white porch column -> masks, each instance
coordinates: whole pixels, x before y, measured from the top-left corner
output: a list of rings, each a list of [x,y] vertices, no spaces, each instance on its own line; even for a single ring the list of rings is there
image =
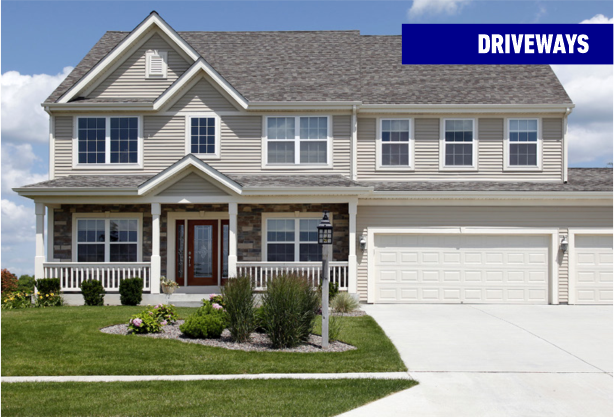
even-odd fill
[[[35,254],[35,279],[39,279],[44,278],[44,272],[45,252],[44,242],[45,238],[44,236],[45,214],[45,205],[39,202],[35,202],[36,225]]]
[[[351,294],[357,294],[357,267],[356,244],[356,225],[357,205],[357,201],[356,200],[348,202],[349,224],[349,244],[348,267],[348,292]]]
[[[151,203],[152,221],[152,245],[150,285],[151,290],[151,294],[159,294],[160,292],[161,259],[160,254],[160,225],[161,207],[160,203]]]
[[[237,237],[238,225],[237,221],[238,209],[238,203],[234,202],[235,203],[230,202],[228,210],[229,210],[229,244],[228,267],[228,278],[237,278]]]

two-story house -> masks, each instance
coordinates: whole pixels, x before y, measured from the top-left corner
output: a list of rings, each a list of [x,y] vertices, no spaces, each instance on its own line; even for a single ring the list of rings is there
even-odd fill
[[[567,118],[574,106],[550,66],[429,66],[401,65],[401,36],[365,36],[356,31],[278,32],[176,32],[154,11],[131,32],[107,32],[43,104],[50,117],[50,180],[16,189],[19,194],[36,201],[36,277],[59,277],[69,302],[78,302],[80,281],[100,278],[108,292],[117,292],[120,280],[133,276],[145,277],[145,303],[160,299],[160,275],[176,281],[180,286],[172,301],[195,300],[218,290],[226,278],[250,274],[256,287],[263,288],[267,280],[283,272],[298,272],[317,282],[322,258],[315,230],[324,209],[330,211],[334,232],[332,279],[363,301],[377,303],[612,303],[612,169],[568,169]]]

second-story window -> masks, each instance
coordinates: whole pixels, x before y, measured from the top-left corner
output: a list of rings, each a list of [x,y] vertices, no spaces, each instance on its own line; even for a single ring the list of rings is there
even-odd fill
[[[509,167],[538,167],[538,119],[509,119],[509,148],[508,152],[509,158]]]
[[[473,119],[444,119],[444,135],[443,139],[444,143],[443,156],[444,167],[461,168],[466,168],[475,167],[475,152],[474,145],[475,141],[474,134],[475,128]]]
[[[411,119],[381,119],[381,129],[380,158],[380,168],[409,168],[411,164]]]
[[[139,163],[139,117],[77,117],[77,158],[78,164],[123,164],[134,165]]]
[[[268,117],[266,123],[266,165],[330,165],[329,149],[330,139],[328,116],[299,116],[297,117]]]
[[[212,114],[205,114],[201,115],[193,115],[187,116],[186,123],[188,127],[186,133],[186,153],[192,153],[203,159],[212,158],[219,158],[220,154],[220,118]]]

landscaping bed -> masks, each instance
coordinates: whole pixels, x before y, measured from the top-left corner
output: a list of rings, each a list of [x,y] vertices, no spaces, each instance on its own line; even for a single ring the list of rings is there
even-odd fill
[[[160,339],[172,339],[187,343],[193,343],[213,347],[217,347],[232,350],[269,352],[300,352],[305,353],[328,352],[343,352],[356,349],[354,346],[338,341],[330,343],[328,350],[322,350],[321,346],[322,340],[322,336],[311,334],[306,342],[296,347],[290,348],[286,348],[274,349],[267,335],[260,333],[251,333],[250,341],[245,343],[241,343],[233,341],[229,330],[224,330],[220,338],[215,339],[209,338],[188,338],[180,331],[179,326],[184,323],[184,320],[178,320],[176,324],[164,326],[160,333],[135,334],[138,336]],[[120,324],[102,328],[101,332],[109,334],[122,335],[133,335],[127,324]]]

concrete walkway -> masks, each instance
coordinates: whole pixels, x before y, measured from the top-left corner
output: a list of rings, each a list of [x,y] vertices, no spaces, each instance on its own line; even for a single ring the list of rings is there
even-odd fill
[[[139,375],[83,376],[40,376],[18,377],[2,377],[0,382],[5,383],[40,382],[122,382],[145,381],[186,381],[205,380],[270,379],[317,379],[321,380],[344,379],[412,379],[407,372],[382,372],[380,373],[316,373],[262,374],[242,374],[220,375]]]
[[[343,414],[347,417],[382,415],[391,416],[453,416],[457,417],[502,416],[612,416],[613,391],[612,364],[612,306],[531,306],[461,305],[368,305],[363,308],[376,319],[397,347],[413,378],[419,381],[419,385]]]

